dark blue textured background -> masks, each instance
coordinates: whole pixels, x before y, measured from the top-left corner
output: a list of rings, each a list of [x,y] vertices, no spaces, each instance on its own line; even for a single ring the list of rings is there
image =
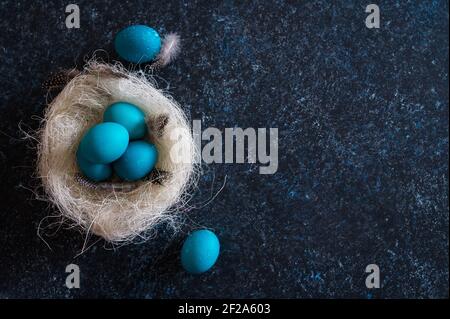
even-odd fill
[[[69,30],[65,27],[65,6],[70,2],[37,0],[33,1],[0,1],[0,195],[0,298],[28,297],[129,297],[133,298],[214,297],[356,297],[361,298],[448,297],[448,27],[448,1],[160,1],[76,1],[81,10],[81,28]],[[32,174],[36,157],[33,143],[21,140],[18,122],[26,129],[38,128],[34,117],[42,117],[46,99],[39,87],[51,71],[78,66],[97,49],[105,49],[97,54],[111,61],[116,58],[112,48],[112,38],[119,29],[134,23],[150,24],[160,32],[179,31],[183,39],[183,50],[178,60],[160,73],[159,84],[170,92],[193,119],[202,119],[204,127],[277,127],[279,131],[279,171],[274,175],[259,175],[256,164],[217,164],[207,166],[193,201],[199,206],[221,187],[226,176],[226,186],[212,203],[189,214],[182,232],[175,234],[162,225],[157,237],[145,243],[116,248],[99,241],[83,254],[74,258],[82,250],[83,238],[76,230],[61,229],[52,236],[44,237],[51,249],[36,235],[39,222],[52,211],[46,203],[35,200],[29,189],[38,185]],[[222,243],[222,254],[213,270],[201,276],[188,275],[180,268],[178,257],[180,244],[188,231],[199,227],[209,227],[217,233]],[[379,264],[383,288],[369,291],[365,286],[365,266],[371,263]],[[81,289],[69,291],[65,286],[65,266],[73,262],[81,267]],[[381,8],[381,29],[365,28],[365,5],[376,2]]]

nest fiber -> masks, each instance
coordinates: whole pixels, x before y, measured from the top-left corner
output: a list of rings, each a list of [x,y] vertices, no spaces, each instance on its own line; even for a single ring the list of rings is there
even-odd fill
[[[122,67],[96,63],[90,63],[85,69],[70,80],[59,95],[48,106],[39,134],[40,142],[38,148],[38,172],[50,201],[58,208],[62,215],[87,231],[103,237],[109,241],[126,241],[142,235],[161,222],[174,220],[176,213],[186,206],[189,196],[188,189],[195,181],[195,171],[194,162],[196,150],[190,127],[184,113],[174,100],[162,93],[143,74],[127,72]],[[145,180],[133,183],[116,180],[100,183],[89,182],[80,173],[76,164],[76,152],[83,134],[92,126],[102,121],[103,112],[108,105],[119,101],[131,103],[142,109],[146,114],[149,131],[148,140],[157,147],[159,155],[155,168]]]

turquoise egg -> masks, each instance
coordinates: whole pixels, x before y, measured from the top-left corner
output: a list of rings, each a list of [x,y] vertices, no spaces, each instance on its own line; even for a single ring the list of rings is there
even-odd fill
[[[144,137],[147,131],[147,127],[145,119],[145,113],[140,109],[136,106],[132,104],[124,102],[118,102],[108,106],[104,113],[103,118],[104,122],[114,122],[119,124],[125,127],[129,134],[130,139],[140,139]]]
[[[107,164],[113,162],[123,155],[127,148],[129,141],[129,134],[125,127],[119,124],[110,122],[98,124],[87,131],[87,132],[83,137],[80,143],[78,151],[80,156],[93,163],[100,164]]]
[[[138,63],[145,63],[154,60],[160,51],[161,47],[161,40],[157,31],[150,27],[143,25],[133,25],[121,30],[116,36],[114,42],[115,50],[120,57],[129,62]]]
[[[218,238],[214,233],[208,230],[198,230],[193,232],[188,236],[183,245],[181,251],[181,262],[184,269],[189,273],[198,274],[205,272],[211,268],[215,263],[219,255],[220,245]]]
[[[129,145],[125,152],[117,161],[113,163],[113,167],[116,174],[123,179],[129,181],[136,181],[148,175],[155,165],[157,161],[158,153],[155,146],[145,141],[132,141]]]
[[[112,166],[109,164],[96,164],[88,161],[81,156],[77,152],[77,163],[80,170],[84,176],[95,182],[100,182],[109,179],[112,175],[113,171],[112,170]]]

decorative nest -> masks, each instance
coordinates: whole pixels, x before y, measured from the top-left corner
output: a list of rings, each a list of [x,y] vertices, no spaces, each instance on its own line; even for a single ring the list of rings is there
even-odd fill
[[[66,75],[69,81],[62,91],[48,106],[39,133],[38,158],[38,172],[49,200],[57,207],[62,215],[85,230],[114,242],[131,240],[137,236],[145,236],[145,232],[161,222],[174,220],[176,213],[185,207],[190,197],[189,189],[197,180],[196,167],[194,163],[197,150],[194,143],[190,126],[184,113],[176,102],[156,88],[143,74],[129,72],[122,67],[94,62],[90,62],[82,72]],[[157,164],[151,174],[144,180],[136,182],[123,182],[116,180],[99,183],[90,182],[81,175],[76,164],[76,153],[79,142],[86,130],[101,121],[104,110],[108,105],[118,101],[129,102],[141,108],[146,114],[149,131],[148,140],[157,147],[159,155]]]

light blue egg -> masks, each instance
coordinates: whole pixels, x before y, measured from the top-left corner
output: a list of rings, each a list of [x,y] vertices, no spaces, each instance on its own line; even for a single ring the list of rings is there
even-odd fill
[[[100,182],[109,179],[112,175],[113,171],[112,170],[112,166],[109,164],[96,164],[88,161],[81,156],[77,152],[77,163],[80,170],[84,176],[95,182]]]
[[[80,156],[93,163],[100,164],[108,164],[116,160],[123,155],[127,148],[129,141],[129,134],[125,127],[119,124],[110,122],[98,124],[87,131],[87,132],[83,137],[80,143],[78,151]]]
[[[118,55],[126,61],[136,63],[145,63],[154,60],[160,51],[161,47],[161,40],[157,31],[150,27],[143,25],[133,25],[121,30],[116,36],[114,42],[115,49]]]
[[[181,251],[181,262],[184,269],[189,273],[198,274],[205,272],[213,266],[217,260],[220,250],[220,244],[216,235],[212,232],[208,230],[198,230],[193,232],[188,236],[183,245]]]
[[[147,127],[145,119],[145,113],[140,109],[136,106],[132,104],[124,102],[118,102],[112,104],[106,108],[103,118],[104,122],[114,122],[120,124],[126,128],[129,134],[130,139],[140,139],[144,137],[147,131]]]
[[[135,181],[141,179],[150,173],[157,161],[158,153],[155,146],[145,141],[132,141],[125,152],[117,161],[113,163],[113,167],[116,174],[121,178],[128,181]]]

